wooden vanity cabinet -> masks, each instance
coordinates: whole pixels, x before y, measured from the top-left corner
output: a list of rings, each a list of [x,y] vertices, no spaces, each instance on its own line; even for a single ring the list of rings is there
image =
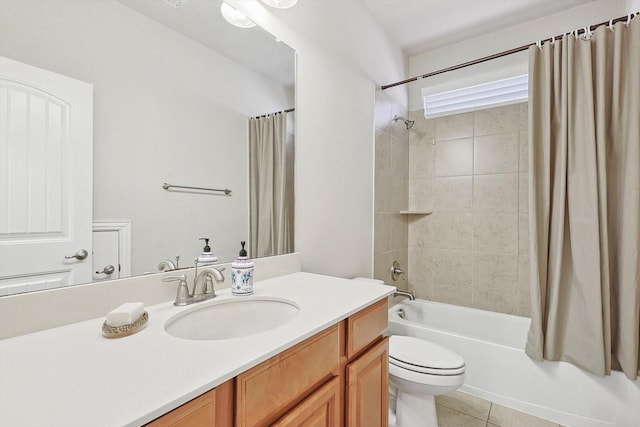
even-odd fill
[[[341,345],[340,367],[331,379],[283,416],[274,424],[266,423],[257,425],[270,425],[280,427],[388,427],[388,338],[382,336],[388,324],[388,300],[384,299],[351,316],[340,324],[342,333],[340,337]],[[245,427],[253,424],[239,424]]]
[[[388,427],[388,337],[381,337],[388,324],[388,300],[384,299],[347,318],[347,335],[346,346],[347,362],[345,370],[345,383],[346,387],[345,398],[345,427]]]
[[[381,336],[387,327],[388,305],[386,298],[353,315],[343,321],[328,328],[239,375],[234,379],[199,397],[152,422],[149,426],[236,427],[388,427],[388,338]]]

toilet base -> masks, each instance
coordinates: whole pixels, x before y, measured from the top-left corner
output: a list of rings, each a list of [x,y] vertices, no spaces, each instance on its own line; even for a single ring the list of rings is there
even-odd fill
[[[397,427],[438,427],[435,403],[435,399],[433,395],[427,395],[423,394],[419,395],[405,393],[398,389],[397,394],[394,425]]]

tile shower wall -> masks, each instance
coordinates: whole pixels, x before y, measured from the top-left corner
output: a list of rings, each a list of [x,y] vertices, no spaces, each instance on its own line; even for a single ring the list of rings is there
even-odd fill
[[[529,317],[528,256],[527,103],[506,106],[426,120],[421,111],[413,112],[410,118],[416,122],[409,132],[409,185],[408,206],[410,210],[423,210],[434,211],[432,215],[417,215],[408,217],[408,258],[409,288],[421,298]]]
[[[407,111],[403,108],[384,92],[378,91],[376,95],[375,124],[375,190],[374,213],[374,278],[381,279],[402,289],[407,289],[407,280],[402,278],[393,281],[390,274],[390,268],[394,260],[398,261],[403,269],[407,270],[408,261],[408,231],[407,216],[399,213],[402,209],[406,211],[408,204],[409,144],[409,132],[402,121],[395,122],[391,121],[395,115],[407,117]]]

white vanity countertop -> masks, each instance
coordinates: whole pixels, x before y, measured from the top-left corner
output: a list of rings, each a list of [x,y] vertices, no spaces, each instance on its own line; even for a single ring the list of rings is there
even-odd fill
[[[164,331],[164,322],[180,312],[231,298],[230,289],[220,290],[216,299],[184,307],[176,307],[170,302],[147,307],[149,322],[146,328],[137,334],[117,339],[107,339],[100,335],[104,317],[8,339],[0,341],[0,426],[70,427],[75,426],[140,426],[173,409],[371,304],[390,295],[395,287],[305,273],[295,273],[255,283],[254,296],[276,297],[291,300],[301,308],[295,320],[270,331],[242,338],[214,341],[191,341],[172,337]]]

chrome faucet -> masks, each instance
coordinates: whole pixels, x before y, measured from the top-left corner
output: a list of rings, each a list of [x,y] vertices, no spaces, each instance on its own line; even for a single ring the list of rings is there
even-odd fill
[[[173,305],[180,306],[184,306],[214,298],[216,297],[214,283],[222,283],[225,279],[222,273],[224,268],[209,267],[204,269],[194,277],[193,290],[190,292],[188,287],[186,274],[182,274],[177,276],[167,276],[160,279],[166,282],[179,281],[176,297]],[[202,283],[199,287],[199,283]]]
[[[180,255],[176,255],[175,258],[175,264],[172,260],[168,259],[164,259],[160,261],[157,267],[158,269],[159,270],[164,272],[178,269],[180,257]]]
[[[412,301],[415,300],[415,296],[413,292],[411,291],[407,291],[397,290],[393,293],[393,297],[406,297],[410,300]]]
[[[402,270],[398,261],[393,261],[393,263],[390,269],[391,277],[393,281],[395,281],[400,277],[405,280],[406,280],[406,276],[404,271]]]
[[[157,267],[159,271],[169,271],[174,270],[177,268],[176,267],[172,260],[166,259],[161,261],[160,262]]]
[[[213,280],[217,283],[224,282],[225,278],[221,271],[225,268],[220,269],[213,267],[205,268],[195,277],[194,281],[193,294],[194,302],[197,302],[201,300],[213,298],[216,296]],[[198,292],[198,283],[203,283],[200,287],[200,292]]]

